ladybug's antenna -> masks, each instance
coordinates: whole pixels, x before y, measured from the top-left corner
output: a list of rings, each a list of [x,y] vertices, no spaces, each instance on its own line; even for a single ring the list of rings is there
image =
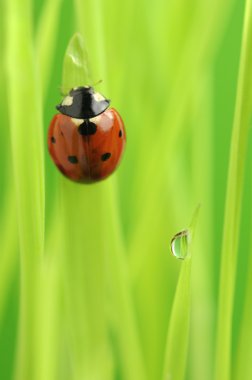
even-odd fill
[[[92,87],[96,86],[103,82],[103,80],[101,79],[96,82],[92,84]]]

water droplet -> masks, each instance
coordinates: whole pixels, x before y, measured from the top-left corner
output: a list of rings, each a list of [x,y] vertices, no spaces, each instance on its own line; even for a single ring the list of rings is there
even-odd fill
[[[171,241],[171,251],[174,256],[178,259],[183,260],[189,255],[189,248],[190,238],[190,234],[188,230],[184,230],[174,235],[174,236]]]

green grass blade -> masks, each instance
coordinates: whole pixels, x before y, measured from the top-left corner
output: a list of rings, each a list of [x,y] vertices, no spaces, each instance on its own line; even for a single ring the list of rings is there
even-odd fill
[[[22,5],[18,0],[8,3],[8,14],[7,21],[8,31],[7,58],[8,62],[9,94],[9,102],[11,133],[11,138],[13,154],[15,186],[18,187],[17,198],[18,202],[19,222],[21,230],[20,236],[21,242],[24,246],[29,248],[36,247],[33,253],[33,249],[24,249],[26,255],[35,256],[43,251],[44,195],[44,187],[42,130],[41,109],[39,98],[36,87],[35,65],[32,47],[31,28],[32,23],[30,14],[31,10],[29,1],[24,1]],[[27,23],[19,23],[17,16],[21,13],[27,19]],[[29,98],[30,103],[30,112],[23,106],[24,100]],[[30,144],[27,144],[27,136],[29,136]],[[33,199],[34,200],[33,207],[29,207]]]
[[[232,368],[234,372],[233,379],[236,380],[245,379],[243,380],[248,380],[252,378],[252,367],[251,363],[252,353],[252,326],[251,322],[252,318],[252,296],[251,298],[252,290],[252,239],[250,234],[249,241],[249,245],[248,249],[249,255],[247,264],[246,277],[243,308],[239,312],[241,315],[241,319],[238,332],[238,337],[236,349],[235,351],[234,360]],[[252,209],[251,204],[249,208],[250,226],[252,219]],[[249,176],[249,181],[247,182],[250,190],[252,183],[252,178],[250,173]],[[247,247],[247,240],[246,245]],[[244,272],[243,275],[244,278]]]
[[[51,70],[55,52],[55,47],[57,39],[57,35],[59,20],[59,16],[62,0],[48,0],[44,2],[44,4],[38,26],[36,37],[36,42],[37,56],[38,66],[40,70],[40,79],[42,90],[43,95],[45,98],[49,82]]]
[[[187,245],[188,257],[185,258],[180,272],[172,309],[169,325],[166,346],[163,377],[163,380],[183,380],[185,375],[186,365],[188,353],[189,329],[190,325],[191,301],[191,264],[192,260],[191,256],[192,252],[191,244],[193,243],[194,233],[199,211],[199,205],[195,212],[190,226],[188,230],[189,234]]]
[[[3,58],[0,63],[0,112],[1,124],[0,139],[3,143],[1,148],[0,161],[1,182],[0,191],[0,275],[0,326],[9,294],[10,286],[13,281],[15,272],[17,265],[18,233],[16,211],[15,195],[13,179],[12,159],[5,160],[7,154],[9,156],[11,148],[10,141],[8,106],[7,93],[6,63]],[[5,56],[6,48],[6,23],[1,23],[0,30],[0,45],[2,48]],[[0,4],[0,14],[4,14],[4,5],[2,1]]]
[[[62,219],[64,223],[64,265],[63,269],[65,286],[65,296],[66,308],[70,337],[71,349],[73,361],[73,379],[94,379],[98,378],[111,379],[113,367],[108,338],[106,311],[106,301],[105,297],[106,289],[105,269],[104,264],[105,260],[103,244],[103,226],[101,214],[103,208],[101,195],[102,185],[84,186],[79,185],[62,178],[61,190],[62,210]]]
[[[59,279],[61,272],[61,257],[62,247],[60,243],[62,235],[62,225],[59,220],[57,213],[57,202],[54,198],[54,211],[49,221],[50,225],[46,238],[45,259],[40,266],[37,292],[37,296],[40,301],[38,307],[38,313],[40,320],[40,327],[37,333],[37,339],[39,343],[37,347],[37,356],[39,359],[36,365],[36,380],[44,379],[52,380],[60,376],[58,367],[61,353],[60,348],[60,333],[64,327],[59,317],[62,312],[59,305],[61,298],[61,284]],[[44,102],[46,97],[54,63],[55,57],[58,53],[56,43],[57,42],[62,0],[46,0],[43,5],[35,37],[36,49],[36,61],[40,76],[40,84]]]
[[[251,45],[252,41],[252,0],[247,0],[246,5],[244,27],[238,84],[236,104],[230,155],[229,170],[227,190],[225,216],[223,238],[219,301],[216,354],[215,380],[229,380],[231,371],[232,325],[233,303],[237,257],[237,251],[239,235],[240,221],[241,201],[243,189],[243,181],[249,125],[250,121],[252,106],[252,69],[251,67],[252,55]]]
[[[35,72],[35,62],[33,52],[31,7],[31,2],[27,0],[21,1],[15,0],[6,2],[7,12],[6,16],[7,24],[7,39],[8,89],[9,108],[11,135],[12,150],[19,231],[19,235],[21,258],[21,297],[20,324],[17,369],[16,373],[17,379],[31,380],[35,378],[36,358],[36,348],[38,343],[36,339],[37,325],[37,296],[36,292],[38,275],[38,263],[43,251],[44,227],[44,190],[42,121],[40,103],[40,95],[37,89],[37,80]],[[29,98],[29,113],[25,104]],[[20,18],[26,21],[20,23]]]
[[[251,324],[252,316],[252,299],[251,295],[252,289],[252,255],[250,254],[248,273],[246,289],[244,309],[242,318],[241,323],[238,343],[237,350],[237,354],[235,358],[234,369],[234,380],[239,380],[241,379],[248,380],[252,378],[252,368],[251,364],[252,350],[252,328]]]
[[[170,320],[165,357],[165,366],[163,380],[171,380],[169,379],[183,380],[186,367],[189,332],[190,316],[190,309],[191,301],[190,303],[191,285],[191,260],[189,257],[182,265],[182,266],[178,282]]]
[[[10,190],[5,201],[5,208],[1,216],[0,225],[1,234],[0,249],[0,258],[1,262],[0,269],[0,325],[1,323],[2,313],[4,308],[8,293],[9,288],[14,276],[14,270],[17,264],[17,251],[18,245],[17,234],[17,230],[16,211],[15,202],[13,199],[14,193]]]
[[[64,323],[61,317],[63,312],[62,307],[62,283],[61,279],[62,269],[62,254],[63,250],[62,243],[62,224],[59,220],[57,212],[56,206],[51,223],[45,246],[45,259],[40,268],[40,279],[37,294],[39,301],[38,312],[40,316],[40,328],[36,335],[39,342],[37,349],[37,355],[39,358],[37,365],[36,380],[54,380],[60,377],[60,372],[61,366],[59,366],[62,350],[61,344],[64,339]]]
[[[212,380],[213,374],[214,338],[213,334],[214,324],[214,294],[213,290],[214,280],[213,276],[214,272],[213,257],[214,256],[213,211],[212,203],[213,199],[213,153],[214,149],[213,126],[213,74],[207,70],[206,72],[198,73],[200,79],[195,87],[195,92],[192,98],[192,118],[191,125],[192,147],[192,169],[191,181],[193,188],[194,201],[202,204],[200,222],[197,228],[197,238],[194,245],[193,263],[192,272],[192,293],[193,303],[191,317],[191,334],[189,358],[190,362],[190,375],[195,380]],[[204,133],[201,132],[204,127]]]

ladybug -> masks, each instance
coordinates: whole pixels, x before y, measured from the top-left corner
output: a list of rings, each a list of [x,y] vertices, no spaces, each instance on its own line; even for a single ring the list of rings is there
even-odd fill
[[[114,172],[120,161],[124,150],[126,139],[124,124],[120,115],[114,108],[109,108],[110,101],[97,92],[91,87],[78,87],[71,90],[69,93],[56,108],[60,113],[55,115],[50,124],[48,132],[48,147],[51,158],[62,174],[73,181],[87,184],[99,181],[104,179]]]

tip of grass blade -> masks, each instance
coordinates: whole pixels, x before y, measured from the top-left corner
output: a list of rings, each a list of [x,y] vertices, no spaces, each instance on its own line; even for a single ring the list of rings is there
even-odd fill
[[[88,61],[88,56],[87,51],[85,45],[84,39],[80,33],[75,33],[71,39],[69,43],[65,54],[63,67],[62,88],[62,93],[68,93],[71,88],[80,86],[89,85],[91,81],[90,77],[90,73]]]
[[[196,226],[198,220],[200,208],[201,208],[201,204],[199,203],[196,208],[192,217],[192,218],[189,228],[191,239],[192,241],[195,232]]]

